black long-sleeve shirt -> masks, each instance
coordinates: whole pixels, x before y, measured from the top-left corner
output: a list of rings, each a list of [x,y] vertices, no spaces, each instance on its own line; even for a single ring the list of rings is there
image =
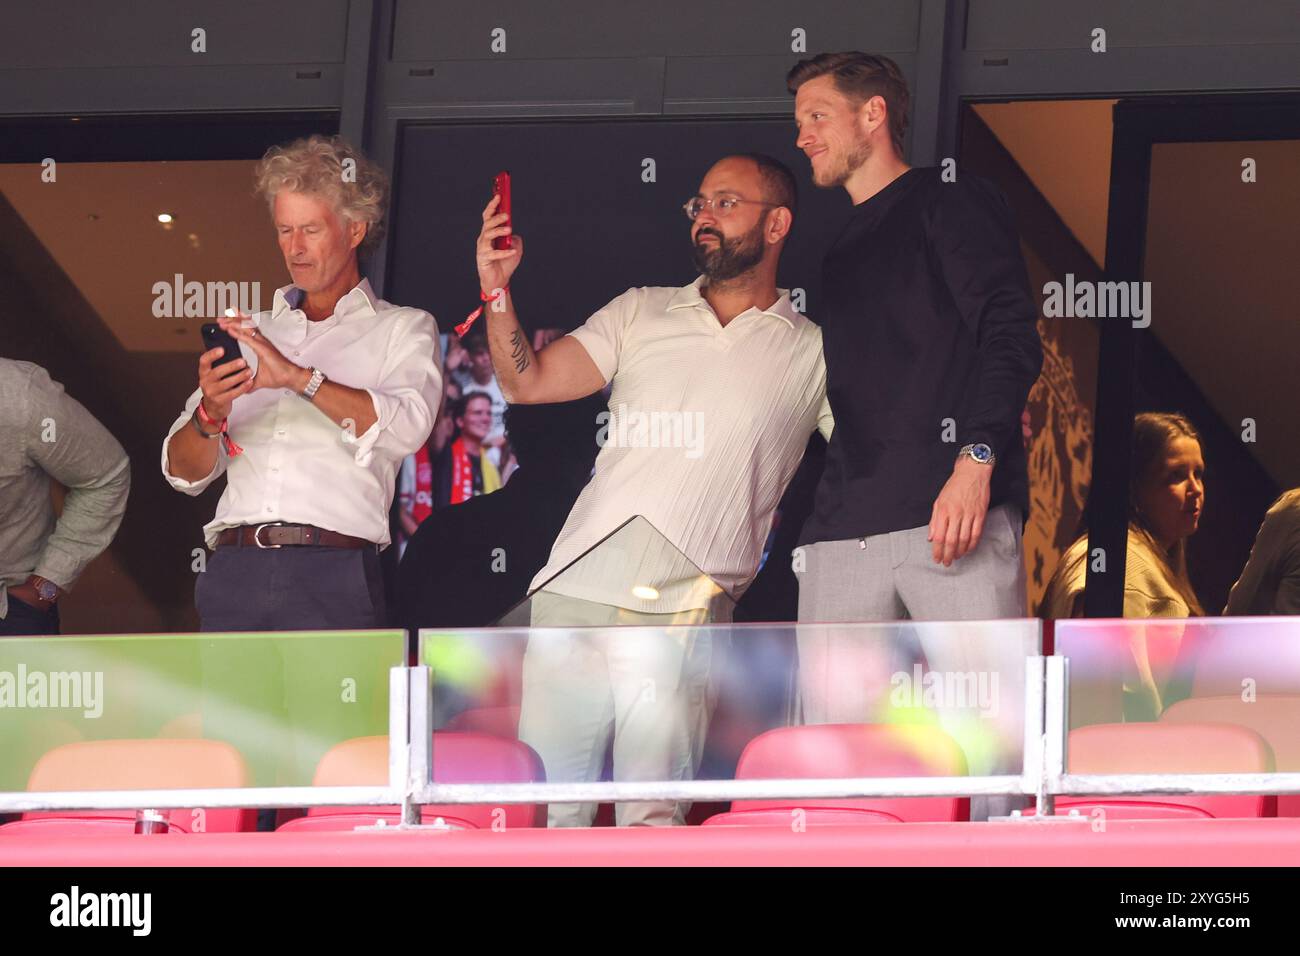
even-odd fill
[[[1011,500],[1028,514],[1027,462],[1020,435],[1020,415],[1043,358],[1036,326],[1037,311],[1010,210],[999,189],[981,178],[960,171],[956,182],[943,182],[938,168],[912,168],[856,208],[823,262],[823,303],[819,311],[828,373],[828,395],[835,423],[813,512],[799,543],[847,539],[928,525],[935,499],[952,473],[959,449],[969,443],[986,442],[998,456],[992,477],[990,508]]]

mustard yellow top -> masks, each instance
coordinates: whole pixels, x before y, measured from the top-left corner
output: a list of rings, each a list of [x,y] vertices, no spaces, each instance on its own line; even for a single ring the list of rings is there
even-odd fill
[[[1127,541],[1123,614],[1124,618],[1191,617],[1191,609],[1137,535],[1130,529]],[[1041,616],[1053,619],[1083,617],[1083,596],[1088,562],[1079,560],[1088,545],[1085,535],[1073,543],[1062,556],[1044,594],[1040,609]]]
[[[1178,650],[1182,636],[1182,625],[1175,624],[1154,629],[1135,626],[1127,632],[1130,654],[1114,657],[1108,673],[1072,673],[1072,684],[1078,679],[1080,693],[1071,701],[1072,725],[1103,722],[1155,720],[1168,703]],[[1123,618],[1188,618],[1193,613],[1141,538],[1130,529],[1127,541]],[[1040,616],[1055,619],[1083,616],[1083,595],[1088,562],[1079,560],[1087,546],[1086,536],[1073,543],[1062,556],[1040,604]],[[1105,689],[1120,684],[1120,693],[1112,698]]]

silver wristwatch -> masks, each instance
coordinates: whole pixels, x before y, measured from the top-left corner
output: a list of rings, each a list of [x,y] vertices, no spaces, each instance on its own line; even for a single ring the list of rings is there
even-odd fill
[[[996,462],[996,457],[991,447],[984,442],[964,445],[959,451],[958,458],[967,457],[979,463],[993,466]]]
[[[307,400],[312,400],[326,378],[323,372],[317,368],[313,367],[311,369],[312,373],[308,383],[300,395]]]
[[[58,585],[40,576],[32,574],[29,578],[41,600],[51,604],[55,603],[58,599],[60,595],[60,589]]]

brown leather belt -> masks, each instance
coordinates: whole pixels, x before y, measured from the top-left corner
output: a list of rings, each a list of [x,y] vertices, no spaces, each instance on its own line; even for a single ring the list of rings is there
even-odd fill
[[[377,547],[374,542],[310,525],[287,524],[274,522],[255,525],[248,525],[222,530],[217,537],[218,546],[256,547],[264,549],[275,549],[287,546],[319,546],[345,548]]]

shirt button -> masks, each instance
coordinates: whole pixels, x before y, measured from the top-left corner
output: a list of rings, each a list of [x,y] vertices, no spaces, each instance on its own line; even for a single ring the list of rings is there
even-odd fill
[[[273,512],[273,508],[271,506],[267,506],[265,510],[268,514],[269,513]]]
[[[301,354],[300,351],[294,351],[293,354],[296,357],[300,355]]]
[[[284,395],[287,396],[292,396],[292,391],[288,389],[284,389]]]

